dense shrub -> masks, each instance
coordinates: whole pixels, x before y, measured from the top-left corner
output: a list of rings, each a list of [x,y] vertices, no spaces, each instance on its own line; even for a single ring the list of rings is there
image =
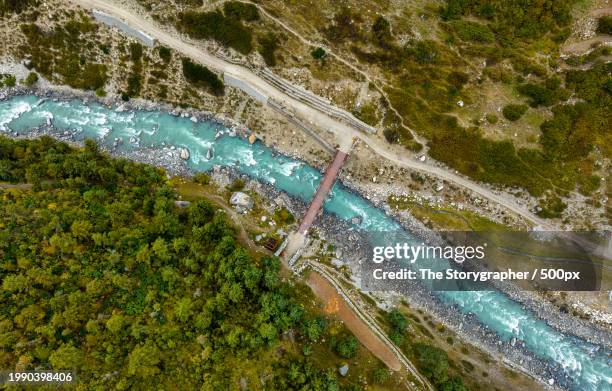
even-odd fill
[[[32,67],[49,80],[58,80],[74,88],[90,90],[95,90],[103,87],[108,79],[106,65],[85,60],[95,55],[85,43],[85,38],[95,36],[96,26],[88,18],[80,20],[70,20],[62,26],[49,31],[42,31],[40,27],[33,23],[20,25],[21,32],[25,35],[28,47],[26,53],[30,56]]]
[[[259,20],[260,18],[259,12],[257,8],[254,4],[243,3],[239,1],[226,1],[223,6],[225,16],[237,20],[242,20],[250,22]]]
[[[182,58],[182,66],[183,74],[189,82],[197,86],[205,88],[216,95],[222,95],[224,92],[224,85],[217,75],[204,66],[194,63],[189,58]]]
[[[38,82],[39,78],[37,73],[35,72],[30,72],[24,81],[25,85],[29,86],[33,86],[34,85]]]
[[[130,56],[131,61],[135,63],[140,61],[142,59],[143,51],[143,45],[137,42],[131,42],[129,46],[129,50]]]
[[[527,111],[528,107],[529,106],[518,104],[509,104],[503,107],[503,114],[505,118],[511,121],[516,121],[521,118],[523,114]]]
[[[268,34],[258,39],[259,47],[259,52],[262,56],[267,66],[272,67],[276,65],[276,58],[275,53],[278,48],[278,39],[276,35],[270,32]]]
[[[188,11],[179,15],[178,28],[185,32],[193,38],[200,39],[213,39],[223,45],[234,49],[243,54],[248,54],[253,50],[252,39],[252,33],[250,29],[242,24],[240,20],[224,16],[220,10],[209,12],[204,12]]]
[[[591,121],[594,114],[593,110],[587,103],[578,103],[575,105],[562,105],[553,109],[553,118],[544,122],[541,126],[542,134],[540,141],[546,155],[550,160],[557,161],[571,161],[586,157],[592,149],[595,138],[598,133],[605,132],[605,128],[598,127],[597,125],[606,127],[605,123]]]
[[[461,378],[452,377],[449,375],[450,365],[447,353],[438,348],[421,343],[417,343],[414,350],[417,357],[417,363],[420,370],[438,389],[446,391],[468,391]]]
[[[15,87],[16,83],[16,77],[13,75],[7,75],[4,79],[4,84],[8,87]]]
[[[326,52],[323,48],[319,47],[318,47],[311,52],[311,56],[315,59],[321,59],[326,56]]]
[[[372,33],[374,42],[378,45],[383,48],[390,48],[393,43],[393,38],[391,33],[390,26],[389,22],[382,16],[378,16],[372,26]]]
[[[0,16],[10,13],[19,13],[30,7],[38,4],[38,0],[0,0]]]
[[[569,94],[568,91],[561,87],[561,80],[556,77],[552,77],[541,83],[530,82],[519,85],[518,90],[523,95],[530,97],[530,104],[532,107],[543,106],[550,106],[561,100],[565,100],[569,98]]]
[[[563,212],[567,206],[558,196],[549,194],[545,197],[539,201],[539,211],[537,212],[538,216],[546,218],[557,218],[561,217]]]
[[[466,41],[482,43],[489,43],[493,42],[495,37],[493,33],[488,26],[479,23],[468,21],[459,20],[452,22],[452,26],[454,31],[461,40]]]
[[[493,30],[497,32],[499,38],[503,38],[503,42],[512,45],[514,37],[535,38],[568,25],[571,19],[571,7],[576,0],[558,0],[550,2],[544,2],[537,0],[446,0],[446,6],[442,7],[440,12],[442,17],[448,20],[457,19],[463,16],[472,15],[490,20],[493,25]]]
[[[606,15],[598,19],[597,32],[597,33],[602,34],[612,35],[612,16]]]
[[[355,337],[351,336],[344,336],[339,339],[336,343],[335,347],[336,351],[340,357],[347,359],[353,358],[356,355],[359,344]]]
[[[168,48],[164,46],[159,46],[158,48],[158,52],[159,56],[165,63],[169,63],[171,61],[172,57],[172,51]]]
[[[339,12],[335,14],[332,23],[324,31],[325,34],[330,41],[337,42],[349,41],[354,42],[359,41],[363,39],[363,29],[362,25],[363,21],[362,17],[358,14],[352,11],[348,7],[343,7]]]

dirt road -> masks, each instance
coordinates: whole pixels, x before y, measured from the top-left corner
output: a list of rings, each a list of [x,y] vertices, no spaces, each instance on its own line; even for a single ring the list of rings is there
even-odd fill
[[[308,280],[308,285],[313,291],[328,307],[333,307],[330,311],[335,313],[344,323],[361,343],[363,345],[392,370],[397,371],[401,369],[401,365],[394,353],[390,350],[348,306],[342,297],[340,296],[329,282],[315,271],[311,271]]]
[[[131,26],[144,32],[157,39],[160,44],[170,47],[184,55],[206,66],[221,72],[227,73],[239,79],[272,98],[283,103],[294,110],[296,115],[318,128],[331,131],[341,140],[356,137],[360,139],[377,154],[403,167],[429,174],[468,189],[493,202],[501,205],[530,222],[544,229],[553,230],[558,229],[556,225],[540,218],[518,203],[511,196],[499,195],[486,187],[451,172],[444,168],[415,160],[407,155],[406,151],[402,147],[388,145],[382,138],[363,133],[344,123],[287,95],[263,79],[247,68],[227,62],[199,48],[196,43],[174,31],[162,29],[157,23],[141,15],[136,14],[108,0],[70,0],[87,9],[98,9],[122,19]]]

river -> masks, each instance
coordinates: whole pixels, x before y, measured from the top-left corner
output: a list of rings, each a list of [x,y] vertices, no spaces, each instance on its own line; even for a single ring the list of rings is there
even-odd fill
[[[249,144],[247,140],[229,135],[230,131],[225,126],[213,121],[203,121],[175,116],[163,111],[125,111],[79,100],[43,100],[33,95],[19,95],[0,102],[0,133],[17,132],[23,136],[33,129],[49,123],[53,124],[52,132],[63,135],[68,131],[77,142],[90,137],[110,148],[114,143],[119,151],[126,151],[170,146],[189,149],[190,155],[185,164],[194,171],[207,171],[216,165],[230,167],[305,201],[311,200],[322,176],[319,171],[301,161],[276,153],[261,143]],[[571,390],[612,390],[612,352],[569,335],[557,331],[502,293],[495,291],[449,291],[436,293],[444,303],[456,306],[461,312],[473,314],[478,321],[496,333],[501,340],[508,341],[513,338],[524,343],[525,348],[538,357],[557,367],[572,380],[568,386]],[[373,232],[401,232],[399,224],[365,199],[337,183],[325,205],[325,210],[350,223],[352,218],[360,217],[360,229]],[[409,239],[411,234],[403,232]]]

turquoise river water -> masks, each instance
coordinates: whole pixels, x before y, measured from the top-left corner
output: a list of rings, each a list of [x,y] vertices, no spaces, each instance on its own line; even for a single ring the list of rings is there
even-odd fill
[[[0,103],[0,133],[11,131],[26,135],[29,130],[52,121],[54,130],[58,132],[72,131],[76,140],[92,138],[110,147],[116,138],[122,139],[117,149],[127,151],[132,149],[161,147],[162,143],[189,149],[190,157],[186,163],[189,168],[198,171],[210,170],[214,165],[228,166],[305,201],[312,199],[322,173],[302,162],[276,153],[261,143],[250,144],[244,139],[227,135],[228,129],[213,121],[205,122],[174,116],[162,111],[123,111],[96,104],[86,104],[79,100],[65,101],[41,100],[33,95],[13,97]],[[612,352],[557,331],[502,293],[495,291],[449,291],[436,293],[443,302],[457,307],[461,312],[473,314],[478,321],[495,332],[504,342],[514,338],[524,342],[524,347],[538,357],[561,369],[571,380],[569,387],[574,390],[612,390]],[[361,217],[360,228],[370,232],[401,231],[399,224],[359,195],[337,183],[324,207],[327,211],[348,222],[355,216]],[[403,232],[409,240],[410,234]]]

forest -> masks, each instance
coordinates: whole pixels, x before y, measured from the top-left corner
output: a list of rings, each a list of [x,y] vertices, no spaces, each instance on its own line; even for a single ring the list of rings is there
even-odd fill
[[[280,261],[275,257],[249,251],[236,241],[236,229],[221,208],[201,198],[186,206],[175,203],[178,197],[163,169],[107,156],[89,139],[83,148],[75,148],[46,136],[30,140],[14,140],[0,136],[0,343],[0,367],[21,370],[46,369],[74,371],[78,383],[89,389],[149,389],[156,387],[175,389],[178,381],[182,389],[227,390],[245,382],[259,381],[264,388],[290,390],[362,390],[367,381],[387,389],[400,387],[401,381],[394,377],[381,362],[371,356],[341,322],[320,312],[309,288],[282,275]],[[445,352],[409,335],[406,317],[396,309],[385,316],[391,338],[441,390],[468,391]],[[354,373],[345,378],[338,375],[336,365],[350,362]]]
[[[266,387],[280,389],[341,389],[334,369],[321,368],[307,355],[311,345],[326,335],[326,319],[304,308],[303,295],[281,278],[279,259],[249,252],[236,242],[234,228],[224,213],[203,199],[183,208],[175,206],[176,195],[168,185],[164,170],[122,159],[113,159],[101,152],[91,140],[80,150],[48,138],[15,141],[0,136],[0,183],[15,183],[11,188],[0,187],[0,276],[2,283],[0,314],[0,367],[27,370],[38,368],[74,370],[79,383],[90,389],[177,389],[229,389],[237,386],[244,365],[259,369]],[[337,357],[353,357],[359,347],[355,338],[344,332],[333,337],[327,354]],[[291,330],[297,334],[305,354],[287,352],[276,358],[273,348]],[[356,389],[344,380],[343,389]]]

